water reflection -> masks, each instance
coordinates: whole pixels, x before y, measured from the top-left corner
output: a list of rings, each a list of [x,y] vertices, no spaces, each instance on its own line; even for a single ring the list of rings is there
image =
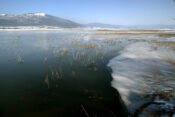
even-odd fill
[[[27,116],[64,116],[68,117],[76,116],[98,116],[96,117],[128,116],[127,110],[132,113],[139,108],[139,104],[147,101],[145,97],[150,97],[150,93],[154,95],[154,96],[165,95],[160,89],[170,89],[166,87],[171,87],[171,92],[175,89],[174,80],[174,45],[173,41],[174,37],[164,37],[166,36],[171,36],[167,34],[159,34],[151,33],[144,35],[135,31],[131,33],[117,33],[119,32],[106,33],[106,30],[100,30],[100,32],[93,30],[68,30],[53,31],[5,31],[0,32],[0,89],[1,93],[0,98],[0,111],[5,116]],[[151,32],[156,30],[146,30],[147,33],[151,31]],[[109,67],[113,68],[111,73],[111,71]],[[117,89],[121,94],[117,93]],[[113,88],[111,87],[111,81]],[[139,30],[143,32],[144,30]],[[107,63],[111,60],[109,64]],[[111,74],[112,72],[113,80]],[[152,97],[147,100],[152,99]]]
[[[0,33],[1,37],[0,42],[0,53],[2,56],[0,59],[0,66],[2,70],[0,72],[0,89],[1,93],[0,100],[0,108],[4,116],[14,116],[12,115],[21,116],[87,116],[87,114],[90,116],[124,116],[127,114],[123,106],[117,91],[111,87],[110,82],[112,79],[109,70],[105,67],[109,59],[118,54],[119,46],[115,46],[118,43],[112,44],[97,40],[83,41],[83,33],[78,34],[75,32],[66,32],[61,32],[11,32],[9,35],[3,32]],[[110,48],[106,48],[106,44],[110,44]]]

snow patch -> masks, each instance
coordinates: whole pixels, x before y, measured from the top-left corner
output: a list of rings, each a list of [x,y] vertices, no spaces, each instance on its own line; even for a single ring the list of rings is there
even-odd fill
[[[26,15],[30,16],[46,16],[46,14],[44,13],[30,13]]]
[[[0,16],[6,16],[6,14],[0,14]]]

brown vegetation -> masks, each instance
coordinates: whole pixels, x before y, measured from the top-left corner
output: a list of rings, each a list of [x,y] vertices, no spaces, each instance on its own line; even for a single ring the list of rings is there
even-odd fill
[[[81,45],[76,45],[75,48],[86,48],[84,49],[96,48],[96,44],[83,44]]]
[[[175,31],[175,30],[163,30],[149,29],[125,29],[117,30],[103,29],[99,29],[96,31],[109,32],[158,32],[171,31]]]
[[[175,50],[175,42],[171,41],[165,41],[167,42],[163,41],[152,40],[151,43],[155,44],[162,47],[162,46],[165,47],[171,48],[171,49]]]
[[[140,36],[153,35],[161,37],[175,37],[175,33],[133,33],[127,32],[125,33],[121,32],[123,33],[118,33],[114,32],[116,33],[97,33],[91,34],[95,36],[98,35],[96,36],[101,35],[110,35],[123,36]]]

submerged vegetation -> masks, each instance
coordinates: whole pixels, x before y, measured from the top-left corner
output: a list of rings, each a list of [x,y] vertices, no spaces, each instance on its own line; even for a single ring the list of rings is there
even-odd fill
[[[19,64],[23,64],[24,62],[24,61],[20,55],[19,54],[17,60]]]
[[[174,33],[170,32],[173,30],[167,30],[168,32],[161,30],[109,30],[103,29],[90,33],[85,32],[78,34],[73,34],[68,32],[63,36],[62,31],[51,34],[48,31],[42,39],[40,36],[33,37],[31,36],[27,43],[24,43],[26,48],[14,44],[14,51],[17,47],[17,52],[10,52],[14,53],[16,59],[16,53],[21,53],[17,57],[17,62],[20,64],[24,63],[23,57],[25,57],[26,64],[20,66],[16,70],[18,74],[14,74],[14,80],[21,78],[21,84],[16,83],[19,87],[20,94],[23,100],[18,102],[22,105],[18,106],[19,110],[27,104],[32,110],[38,109],[45,113],[47,109],[49,114],[55,111],[56,114],[61,113],[63,115],[69,111],[68,115],[74,115],[79,116],[79,114],[83,116],[110,116],[111,112],[115,116],[122,114],[125,110],[125,106],[121,100],[118,93],[111,85],[111,80],[113,80],[111,76],[110,71],[107,66],[109,60],[117,56],[121,56],[118,59],[119,63],[128,63],[128,67],[131,63],[134,69],[135,64],[132,64],[133,61],[142,62],[144,60],[150,59],[148,56],[142,59],[139,55],[143,55],[140,53],[136,57],[133,53],[137,52],[137,46],[133,51],[125,50],[123,49],[135,43],[148,44],[151,48],[149,52],[163,48],[174,52],[175,48],[174,37]],[[140,73],[147,80],[154,79],[150,84],[154,84],[154,80],[164,78],[166,82],[174,77],[173,67],[165,72],[170,76],[166,77],[161,72],[158,65],[153,66],[155,67],[151,67],[158,75],[152,74],[150,75],[148,71]],[[172,56],[165,56],[161,58],[160,61],[166,60],[169,64],[165,65],[175,65],[175,62]],[[126,69],[125,73],[132,73],[132,69]],[[125,75],[122,70],[123,66],[119,65],[116,67],[122,69],[119,73],[123,73]],[[157,62],[154,57],[149,60],[155,62]],[[138,69],[146,68],[144,65]],[[21,89],[23,89],[27,92],[22,92]],[[10,101],[8,99],[2,103]],[[122,55],[123,51],[127,53]],[[126,57],[126,59],[122,59],[122,57]],[[25,83],[26,87],[22,87]],[[27,109],[23,109],[29,113]],[[134,60],[129,62],[130,59]],[[24,35],[19,37],[25,37]],[[22,42],[22,39],[18,40]],[[143,54],[145,51],[143,48]],[[28,105],[29,102],[32,105]],[[36,35],[41,35],[40,33]],[[23,101],[25,102],[23,106]],[[39,106],[42,105],[42,108]]]
[[[152,40],[151,43],[155,44],[161,47],[165,47],[175,50],[175,41],[162,41]]]
[[[44,57],[44,61],[43,61],[45,65],[47,62],[47,57]]]
[[[80,45],[76,45],[75,48],[86,48],[84,49],[96,48],[96,44],[82,44]]]
[[[44,80],[48,87],[49,89],[50,87],[49,79],[48,75],[46,75],[45,80]]]

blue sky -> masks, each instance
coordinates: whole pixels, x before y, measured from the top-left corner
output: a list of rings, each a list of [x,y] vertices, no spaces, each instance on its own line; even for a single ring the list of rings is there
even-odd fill
[[[175,24],[175,20],[172,19],[175,18],[175,2],[172,1],[174,0],[0,0],[0,13],[11,14],[21,14],[25,13],[42,12],[56,16],[72,20],[79,23],[86,23],[97,22],[110,24],[123,25],[141,25],[162,24]]]

